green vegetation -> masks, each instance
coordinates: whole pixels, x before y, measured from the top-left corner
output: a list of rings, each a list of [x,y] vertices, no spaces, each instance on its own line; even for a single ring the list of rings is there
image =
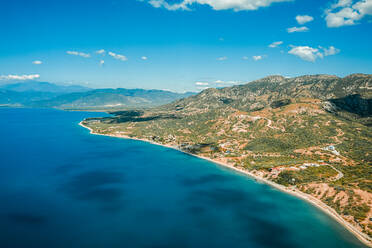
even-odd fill
[[[277,183],[282,184],[287,186],[290,185],[297,185],[312,182],[325,182],[330,181],[330,178],[334,177],[338,174],[335,170],[328,166],[321,166],[319,167],[311,167],[304,170],[296,171],[284,171],[280,173],[278,178],[276,180]]]
[[[256,152],[281,152],[286,151],[293,150],[294,146],[295,145],[278,139],[267,137],[262,137],[264,138],[259,138],[255,139],[247,144],[245,148],[247,150],[253,151]]]

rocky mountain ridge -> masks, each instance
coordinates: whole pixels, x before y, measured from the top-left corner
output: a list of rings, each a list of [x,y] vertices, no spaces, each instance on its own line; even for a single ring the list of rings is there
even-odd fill
[[[163,107],[163,109],[168,109],[173,107],[182,108],[193,105],[192,108],[218,108],[226,105],[245,111],[251,111],[261,109],[268,106],[275,101],[287,98],[314,98],[324,100],[338,98],[342,98],[351,95],[357,94],[364,98],[372,98],[372,75],[360,74],[353,74],[343,78],[335,76],[325,75],[302,76],[293,78],[287,78],[280,76],[270,76],[242,85],[224,88],[220,89],[210,88],[203,91],[197,95],[177,101]]]

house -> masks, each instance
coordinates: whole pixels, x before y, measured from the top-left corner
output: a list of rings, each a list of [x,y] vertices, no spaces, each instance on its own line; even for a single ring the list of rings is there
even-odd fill
[[[339,155],[341,154],[336,150],[333,150],[332,152],[333,154],[338,156]]]
[[[309,167],[319,167],[322,165],[315,163],[305,163],[298,168],[303,169],[305,169]]]
[[[328,146],[324,148],[323,149],[323,150],[330,151],[335,155],[337,155],[337,156],[341,154],[335,149],[336,148],[332,145],[331,145],[329,146]]]

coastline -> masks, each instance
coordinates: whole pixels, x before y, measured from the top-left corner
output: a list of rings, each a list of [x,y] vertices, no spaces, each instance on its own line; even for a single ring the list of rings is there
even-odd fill
[[[238,168],[223,162],[213,160],[213,159],[190,153],[183,151],[175,146],[167,145],[154,142],[149,140],[126,136],[124,135],[116,135],[95,133],[91,128],[84,125],[82,120],[79,125],[89,130],[91,134],[119,138],[128,139],[146,142],[155,145],[163,146],[164,147],[174,149],[181,152],[198,158],[203,159],[208,161],[233,170],[255,179],[259,182],[261,182],[271,186],[285,193],[289,194],[306,201],[319,209],[335,220],[344,227],[357,238],[361,242],[368,247],[372,247],[372,239],[366,234],[360,231],[355,227],[351,224],[342,218],[335,210],[324,203],[318,199],[308,194],[302,192],[297,189],[293,188],[289,188],[278,184],[269,180],[258,176],[246,170]]]

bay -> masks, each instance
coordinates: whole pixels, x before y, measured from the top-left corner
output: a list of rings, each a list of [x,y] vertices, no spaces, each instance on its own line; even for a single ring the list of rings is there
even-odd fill
[[[0,108],[0,248],[87,247],[91,248],[142,247],[250,247],[254,248],[267,247],[309,247],[345,248],[364,247],[355,237],[331,218],[310,204],[239,173],[204,160],[167,148],[138,141],[93,135],[77,124],[84,118],[102,116],[107,114],[90,112],[72,112],[47,109],[22,109]]]

